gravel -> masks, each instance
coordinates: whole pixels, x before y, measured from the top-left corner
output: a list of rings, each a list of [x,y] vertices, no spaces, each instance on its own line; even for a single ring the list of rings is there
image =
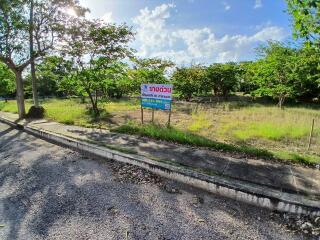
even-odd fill
[[[136,167],[111,161],[95,160],[81,155],[73,151],[54,145],[0,124],[0,239],[144,239],[246,239],[319,239],[315,236],[291,229],[284,224],[282,215],[207,193],[176,182],[161,178],[151,173]]]
[[[320,217],[313,216],[313,217],[305,215],[297,215],[286,213],[273,213],[272,215],[271,213],[271,218],[275,219],[288,229],[293,232],[301,232],[310,237],[318,237],[319,240],[320,238]]]

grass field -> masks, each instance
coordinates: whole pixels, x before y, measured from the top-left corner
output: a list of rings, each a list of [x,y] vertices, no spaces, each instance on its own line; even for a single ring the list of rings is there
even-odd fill
[[[271,105],[266,105],[244,102],[224,102],[208,104],[184,103],[174,103],[170,130],[164,126],[168,117],[168,112],[160,111],[155,111],[155,122],[151,125],[151,110],[145,110],[145,120],[148,124],[140,126],[140,109],[139,100],[135,99],[127,100],[120,100],[101,103],[102,113],[98,119],[93,117],[90,113],[88,103],[84,104],[77,99],[68,99],[62,100],[52,99],[42,101],[42,105],[46,108],[46,118],[63,123],[91,127],[98,127],[109,128],[122,133],[137,134],[165,140],[193,145],[213,148],[221,150],[245,153],[262,157],[283,159],[307,163],[320,163],[320,108],[304,106],[287,107],[283,110]],[[8,103],[0,102],[0,111],[17,112],[16,101],[9,101]],[[316,119],[311,148],[307,153],[308,138],[311,126],[312,119]],[[31,102],[27,100],[26,105],[27,109],[31,106]]]

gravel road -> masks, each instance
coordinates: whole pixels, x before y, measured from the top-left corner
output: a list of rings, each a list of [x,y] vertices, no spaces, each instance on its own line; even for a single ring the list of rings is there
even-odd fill
[[[203,239],[309,239],[301,234],[295,234],[283,227],[277,219],[272,218],[272,213],[266,210],[254,207],[207,193],[176,182],[160,178],[141,169],[109,161],[90,159],[75,152],[49,143],[0,123],[0,239],[140,239],[186,239],[190,240]]]

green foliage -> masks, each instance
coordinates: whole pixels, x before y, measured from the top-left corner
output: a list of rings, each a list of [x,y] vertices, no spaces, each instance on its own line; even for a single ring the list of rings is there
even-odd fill
[[[216,95],[221,95],[225,97],[233,91],[236,91],[238,88],[238,79],[239,69],[237,65],[233,63],[228,63],[224,64],[214,64],[208,67],[207,72],[210,83],[210,85]]]
[[[0,64],[0,96],[7,97],[15,92],[15,83],[14,81],[15,77],[11,70],[9,70],[7,66],[1,63]]]
[[[71,70],[71,62],[59,56],[48,56],[43,59],[36,67],[37,85],[37,89],[40,96],[46,96],[44,97],[53,96],[60,97],[75,94],[72,90],[72,87],[68,86],[64,86],[63,78],[66,78]],[[30,74],[26,76],[24,84],[25,92],[26,97],[32,97],[32,89],[31,76]]]
[[[127,71],[127,65],[122,63],[115,63],[111,65],[106,69],[105,70],[105,77],[104,82],[105,82],[101,89],[105,92],[105,96],[107,96],[113,98],[120,98],[125,94],[131,91],[130,84],[128,80]]]
[[[250,93],[256,96],[268,96],[278,100],[278,103],[281,108],[286,98],[296,99],[301,98],[310,99],[319,96],[319,82],[320,56],[317,51],[311,48],[306,48],[298,49],[292,48],[284,44],[277,42],[270,42],[265,46],[261,46],[258,50],[258,52],[262,58],[255,63],[254,70],[250,73],[254,77],[251,79],[258,88]]]
[[[140,93],[140,88],[141,84],[151,83],[160,84],[168,83],[168,80],[166,76],[166,71],[174,66],[172,62],[155,58],[148,59],[133,59],[134,65],[133,69],[128,70],[128,82],[130,83],[130,87],[131,91],[128,93]]]
[[[293,36],[297,37],[306,38],[308,45],[313,45],[320,50],[320,26],[319,22],[320,16],[320,0],[287,0],[288,6],[288,13],[292,16],[293,22],[293,26],[295,31]]]
[[[320,53],[313,48],[303,48],[298,51],[298,56],[296,62],[296,66],[295,71],[297,75],[297,80],[295,86],[295,90],[299,98],[306,100],[314,98],[320,98]]]
[[[221,95],[225,97],[233,91],[236,91],[239,87],[239,78],[240,70],[237,64],[233,63],[228,63],[224,64],[213,64],[207,68],[199,65],[189,67],[185,67],[177,68],[172,77],[172,82],[174,85],[174,90],[178,93],[180,97],[188,101],[193,97],[196,96],[206,95],[213,92],[217,95]]]
[[[38,81],[38,87],[39,95],[44,96],[60,96],[63,94],[59,90],[59,85],[63,78],[66,77],[71,69],[71,62],[61,57],[57,56],[51,56],[46,58],[37,66],[36,73]]]
[[[31,63],[32,77],[35,81],[34,67],[34,62],[45,56],[54,49],[58,42],[61,42],[61,38],[65,33],[65,27],[71,23],[73,18],[68,15],[63,9],[70,7],[74,7],[80,15],[78,16],[83,16],[86,10],[78,5],[78,1],[72,0],[55,1],[49,0],[36,1],[18,0],[0,0],[0,61],[7,65],[14,73],[16,78],[16,93],[19,110],[19,117],[25,117],[24,93],[22,73]],[[37,96],[37,92],[34,88],[34,96]]]
[[[113,24],[106,24],[100,21],[91,21],[83,19],[78,19],[68,30],[68,37],[65,41],[67,42],[63,51],[68,56],[72,59],[72,71],[70,75],[64,79],[62,86],[73,89],[74,92],[83,96],[89,96],[91,102],[92,108],[96,115],[99,115],[98,100],[100,98],[106,93],[106,86],[113,84],[120,74],[118,61],[132,54],[127,45],[133,36],[132,30],[125,25],[117,26]],[[118,95],[114,91],[108,93]]]
[[[203,67],[199,65],[195,65],[188,68],[186,67],[177,68],[175,72],[173,73],[172,78],[172,82],[174,85],[174,91],[178,93],[180,97],[188,101],[194,96],[197,95],[209,93],[207,92],[210,91],[210,87],[208,87],[208,79],[206,73],[206,69]]]
[[[264,96],[269,96],[273,98],[278,99],[278,103],[281,108],[286,98],[293,98],[298,94],[295,90],[294,85],[297,80],[297,75],[295,70],[297,61],[297,55],[296,50],[277,42],[270,42],[265,46],[259,46],[258,51],[263,59],[258,60],[257,65],[258,66],[255,70],[254,75],[254,80],[256,84],[259,88],[253,92],[253,95]]]
[[[253,78],[254,75],[258,66],[257,62],[240,62],[238,66],[238,72],[239,90],[240,92],[244,92],[245,94],[249,94],[257,89],[258,87],[254,81]]]

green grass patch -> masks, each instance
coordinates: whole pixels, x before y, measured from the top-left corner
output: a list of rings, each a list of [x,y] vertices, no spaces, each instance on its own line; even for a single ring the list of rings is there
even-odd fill
[[[315,156],[311,155],[301,155],[297,153],[275,152],[270,151],[249,146],[238,146],[230,144],[214,141],[201,136],[196,135],[190,132],[182,131],[172,127],[168,128],[153,124],[139,125],[130,123],[110,130],[119,133],[144,136],[159,140],[163,140],[177,143],[184,144],[201,147],[206,147],[211,148],[216,150],[220,150],[228,152],[236,152],[245,154],[250,156],[259,157],[267,159],[271,159],[288,160],[295,162],[311,165],[320,163],[320,157]]]
[[[320,158],[319,156],[304,154],[295,153],[282,151],[275,151],[274,153],[274,157],[278,159],[285,160],[289,160],[293,162],[306,164],[307,165],[313,165],[320,164]]]
[[[18,112],[17,102],[14,100],[10,100],[7,102],[0,102],[0,111],[15,113],[19,113]],[[25,105],[26,111],[28,111],[32,104],[31,105],[31,101],[25,101]]]
[[[246,127],[239,128],[233,131],[233,135],[237,138],[241,140],[246,140],[252,138],[261,138],[278,141],[284,138],[297,139],[305,136],[308,134],[309,130],[307,126],[295,126],[278,123],[278,124],[267,122],[262,122],[258,123],[254,122],[250,122]]]
[[[200,130],[209,128],[210,126],[211,125],[206,116],[207,115],[202,112],[198,113],[199,112],[193,112],[192,115],[192,122],[188,128],[189,131],[195,132]]]
[[[222,136],[227,136],[231,139],[245,141],[249,139],[263,139],[276,141],[289,140],[297,142],[302,139],[303,139],[309,134],[312,118],[319,118],[320,116],[317,110],[296,108],[290,108],[283,110],[276,107],[254,105],[250,107],[246,107],[240,110],[236,110],[229,114],[219,116],[218,121],[221,125],[217,132]],[[320,132],[316,128],[315,133]]]
[[[126,124],[116,128],[110,130],[114,132],[135,135],[145,136],[153,138],[159,140],[163,140],[177,143],[186,144],[194,146],[205,147],[213,148],[217,150],[240,152],[256,156],[267,157],[272,157],[272,154],[265,150],[255,148],[246,146],[236,146],[229,144],[214,141],[201,136],[199,136],[189,132],[182,131],[172,127],[163,127],[159,125],[150,124],[144,125]]]
[[[72,125],[86,125],[90,120],[91,119],[84,104],[80,104],[80,103],[73,99],[67,99],[62,101],[57,99],[51,99],[53,100],[48,100],[43,102],[42,105],[45,109],[46,110],[45,114],[45,118],[48,119],[62,123]]]
[[[140,109],[140,103],[139,99],[132,99],[128,100],[124,99],[114,99],[111,101],[107,101],[106,103],[102,103],[103,108],[108,111],[111,112],[129,111],[136,110]]]
[[[135,99],[129,100],[116,100],[104,102],[100,102],[101,113],[99,117],[93,116],[95,115],[91,113],[90,108],[91,106],[89,102],[83,104],[80,99],[75,99],[51,99],[41,100],[41,104],[45,109],[45,118],[50,120],[69,125],[75,125],[87,127],[100,127],[101,123],[107,123],[110,117],[110,113],[117,113],[130,110],[128,111],[139,109],[139,101]],[[0,102],[0,111],[15,113],[19,112],[18,111],[16,101],[11,100],[6,103],[4,102]],[[32,100],[25,100],[26,113],[32,105]]]

